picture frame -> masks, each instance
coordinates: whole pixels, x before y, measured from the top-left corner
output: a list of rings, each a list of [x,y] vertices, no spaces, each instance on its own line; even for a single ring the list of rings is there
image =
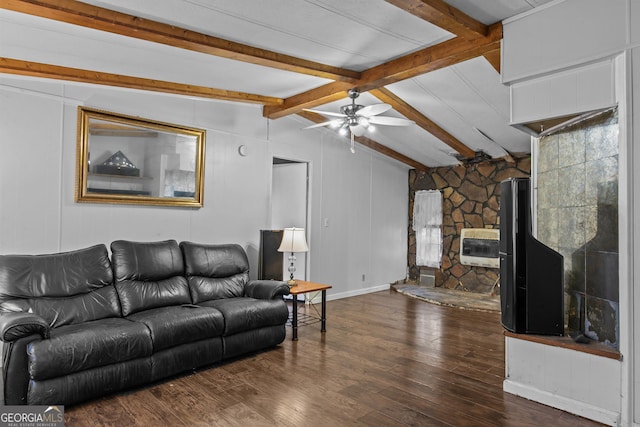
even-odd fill
[[[98,203],[190,207],[199,208],[203,205],[205,144],[206,136],[205,130],[79,106],[78,112],[77,152],[75,202],[83,203]]]

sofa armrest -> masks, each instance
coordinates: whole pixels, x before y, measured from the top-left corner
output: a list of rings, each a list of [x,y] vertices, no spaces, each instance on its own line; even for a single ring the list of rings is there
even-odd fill
[[[0,314],[0,341],[11,342],[23,337],[35,334],[39,334],[44,339],[48,338],[50,327],[44,319],[36,314],[24,312],[11,312]]]
[[[246,284],[244,290],[245,296],[260,299],[273,299],[277,297],[281,297],[285,295],[289,295],[289,287],[286,282],[270,280],[253,280]]]

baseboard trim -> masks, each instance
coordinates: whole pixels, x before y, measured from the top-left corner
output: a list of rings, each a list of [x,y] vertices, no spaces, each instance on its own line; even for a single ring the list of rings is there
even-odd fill
[[[556,395],[551,393],[505,379],[503,383],[503,390],[508,393],[516,395],[558,409],[589,419],[611,426],[619,426],[620,414],[616,412],[611,411],[565,397]]]
[[[376,292],[389,290],[391,285],[389,284],[382,285],[368,288],[359,289],[333,294],[327,294],[327,301],[336,300],[366,294]],[[308,293],[311,303],[320,303],[321,297],[319,292],[315,293]]]

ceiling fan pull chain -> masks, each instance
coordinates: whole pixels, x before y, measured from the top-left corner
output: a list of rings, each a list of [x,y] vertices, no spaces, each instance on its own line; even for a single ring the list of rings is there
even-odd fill
[[[351,137],[350,149],[351,153],[355,153],[355,142],[354,138],[355,138],[354,134],[351,132],[350,131]]]

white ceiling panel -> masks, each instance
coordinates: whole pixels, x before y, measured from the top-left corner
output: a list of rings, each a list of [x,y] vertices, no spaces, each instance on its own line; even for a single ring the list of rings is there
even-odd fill
[[[317,62],[359,71],[413,51],[452,38],[451,34],[382,0],[271,0],[267,2],[257,2],[253,0],[230,1],[226,0],[194,0],[170,1],[144,0],[133,2],[126,0],[89,0],[91,4],[180,26],[211,35]]]
[[[508,126],[509,117],[508,112],[509,95],[508,88],[500,84],[497,72],[482,57],[392,85],[388,88],[473,150],[482,150],[494,157],[502,157],[505,153],[503,148],[511,152],[529,151],[529,136]],[[475,129],[479,129],[492,139],[490,141]]]
[[[382,144],[406,155],[430,167],[454,165],[459,162],[450,154],[455,151],[440,140],[418,126],[414,126],[406,128],[387,126],[388,127],[377,126],[375,133],[370,136]]]
[[[478,57],[458,64],[452,67],[460,78],[464,80],[467,84],[472,85],[474,89],[483,100],[505,119],[508,120],[510,116],[509,101],[509,90],[508,86],[501,84],[499,75],[493,67],[482,57]]]
[[[331,82],[324,79],[231,60],[214,56],[80,27],[0,9],[0,56],[24,60],[145,78],[161,80],[278,97],[286,97]]]
[[[487,25],[497,22],[518,14],[523,13],[544,4],[554,0],[447,0],[447,3]]]

